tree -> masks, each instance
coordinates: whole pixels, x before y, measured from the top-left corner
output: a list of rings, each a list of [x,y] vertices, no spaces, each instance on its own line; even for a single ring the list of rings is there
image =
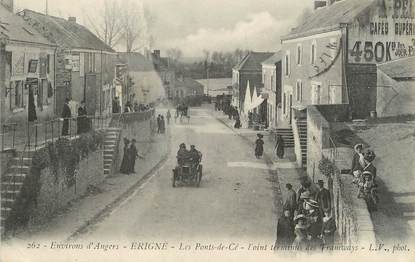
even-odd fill
[[[88,26],[92,28],[96,35],[104,42],[109,46],[113,48],[121,41],[123,35],[121,21],[120,17],[121,17],[122,12],[120,4],[117,0],[105,0],[103,7],[99,11],[97,16],[92,17],[85,12],[84,13],[87,19]]]
[[[171,48],[166,51],[166,53],[168,58],[175,64],[180,60],[183,54],[181,50],[178,48]]]

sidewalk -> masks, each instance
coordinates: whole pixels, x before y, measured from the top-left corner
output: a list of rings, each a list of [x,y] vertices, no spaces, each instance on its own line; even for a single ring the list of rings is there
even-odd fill
[[[170,146],[170,135],[169,131],[165,136],[161,135],[156,135],[149,144],[147,152],[144,156],[144,159],[138,159],[136,162],[136,168],[137,174],[133,175],[115,174],[107,177],[103,183],[89,192],[83,197],[69,204],[67,208],[54,216],[48,223],[38,226],[32,226],[25,230],[16,234],[9,242],[29,241],[32,239],[40,240],[45,239],[45,240],[64,241],[75,236],[80,232],[87,231],[87,227],[97,221],[114,207],[140,185],[143,180],[154,172],[167,158]]]
[[[228,118],[223,112],[211,110],[212,114],[216,119],[229,127],[237,134],[252,144],[252,154],[254,158],[254,150],[255,140],[257,139],[256,134],[260,132],[260,133],[264,134],[264,156],[263,158],[271,168],[276,170],[276,174],[273,181],[276,182],[276,192],[279,197],[280,202],[278,206],[282,207],[282,202],[286,197],[286,193],[285,184],[289,183],[293,185],[293,188],[296,192],[300,186],[300,178],[306,175],[303,169],[298,167],[295,158],[294,148],[285,148],[285,155],[283,159],[277,159],[274,153],[275,142],[275,138],[265,133],[267,131],[257,131],[245,128],[237,129],[233,127],[235,121]],[[282,215],[282,208],[278,208],[278,215]]]

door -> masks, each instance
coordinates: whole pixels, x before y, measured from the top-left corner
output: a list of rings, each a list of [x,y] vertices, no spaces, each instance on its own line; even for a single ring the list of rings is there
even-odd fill
[[[312,104],[320,104],[321,102],[320,98],[321,94],[320,91],[321,93],[321,84],[312,84]]]
[[[329,89],[329,104],[336,104],[336,86],[330,86]]]

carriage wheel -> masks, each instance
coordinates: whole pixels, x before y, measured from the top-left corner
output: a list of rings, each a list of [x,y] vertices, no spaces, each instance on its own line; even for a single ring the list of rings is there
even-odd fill
[[[201,186],[200,185],[200,184],[202,177],[202,167],[200,164],[198,171],[197,183],[197,187]]]

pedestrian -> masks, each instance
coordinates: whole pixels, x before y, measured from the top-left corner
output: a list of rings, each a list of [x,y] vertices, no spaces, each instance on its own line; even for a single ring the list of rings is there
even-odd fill
[[[120,113],[121,109],[120,111],[120,106],[118,97],[115,97],[112,102],[112,113]]]
[[[167,124],[169,125],[170,124],[171,114],[170,110],[169,108],[166,114]]]
[[[296,192],[292,189],[292,185],[289,183],[287,183],[286,186],[287,191],[286,196],[284,203],[283,208],[289,210],[292,217],[294,214],[294,212],[297,208],[297,201]]]
[[[84,133],[89,131],[89,127],[87,115],[87,111],[84,99],[83,102],[82,100],[79,107],[78,107],[77,126],[77,134],[79,134]]]
[[[324,181],[322,180],[318,180],[319,191],[317,192],[316,196],[316,200],[320,206],[321,212],[326,209],[330,211],[331,209],[331,197],[330,192],[328,189],[324,188]]]
[[[364,155],[365,160],[365,164],[366,164],[364,168],[363,169],[363,173],[364,171],[368,171],[372,174],[373,178],[373,182],[376,183],[375,178],[376,180],[376,174],[377,170],[373,163],[374,160],[376,156],[373,150],[367,150],[367,151]]]
[[[128,147],[130,142],[126,137],[124,137],[124,141],[123,156],[120,168],[120,172],[124,174],[129,174],[129,172],[130,160]]]
[[[322,230],[321,232],[324,245],[328,246],[333,245],[336,228],[336,224],[331,212],[328,210],[324,210],[324,215],[323,219]]]
[[[295,238],[292,245],[300,248],[300,250],[304,250],[308,247],[309,243],[309,239],[308,232],[309,225],[306,218],[303,214],[299,214],[294,218],[294,222],[296,223],[294,230]]]
[[[161,117],[160,113],[157,117],[157,133],[159,133],[160,135],[161,131],[161,127],[162,129],[161,124]]]
[[[255,151],[255,155],[257,159],[261,158],[263,154],[263,149],[264,141],[262,140],[263,136],[262,134],[257,134],[258,139],[256,140],[255,145],[256,143]]]
[[[277,135],[277,139],[275,149],[274,149],[276,156],[280,159],[282,159],[284,156],[284,141],[281,135]]]
[[[354,150],[355,152],[353,156],[352,163],[351,172],[354,177],[353,183],[354,183],[358,184],[360,179],[361,179],[361,175],[365,166],[365,161],[363,153],[363,144],[357,144],[354,146]]]
[[[132,139],[131,144],[128,150],[129,161],[129,166],[128,173],[131,174],[135,174],[135,162],[138,156],[138,154],[137,149],[135,145],[136,143],[136,139]]]
[[[310,214],[308,216],[309,224],[308,233],[310,236],[309,243],[311,247],[315,249],[316,248],[320,246],[321,246],[322,242],[321,235],[323,224],[320,214],[317,208],[313,207],[315,208],[310,210]]]
[[[62,112],[61,116],[63,120],[62,132],[62,136],[66,136],[69,135],[69,123],[71,116],[71,110],[69,106],[69,103],[70,99],[68,98],[66,98],[64,103]]]
[[[239,129],[241,126],[240,118],[238,112],[235,116],[235,121],[234,128],[235,128]]]
[[[163,115],[160,115],[160,125],[161,133],[164,134],[165,132],[165,120]]]
[[[139,112],[140,110],[139,111],[139,106],[136,100],[134,103],[133,110],[134,108],[134,112]]]
[[[277,237],[276,241],[277,245],[286,246],[291,245],[293,242],[295,237],[294,232],[294,224],[292,220],[292,214],[290,210],[286,209],[285,209],[282,216],[278,219],[277,226]]]
[[[33,88],[31,85],[29,88],[28,106],[28,121],[31,122],[36,121],[37,119],[36,108],[34,100],[34,93]]]

